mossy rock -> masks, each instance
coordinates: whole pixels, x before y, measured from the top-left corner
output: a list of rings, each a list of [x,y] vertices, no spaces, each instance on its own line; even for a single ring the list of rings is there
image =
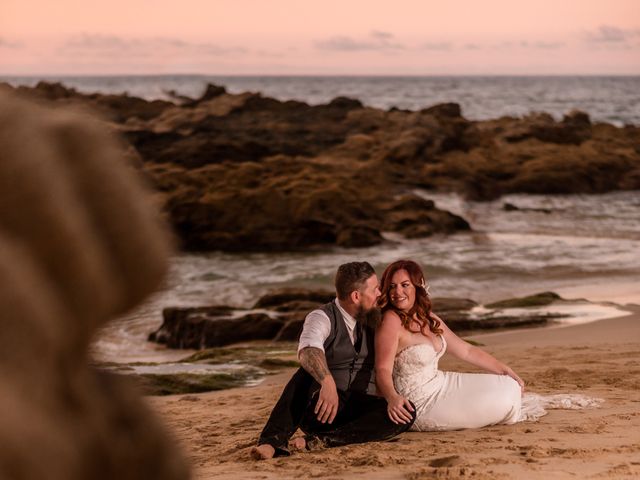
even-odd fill
[[[557,294],[553,292],[543,292],[530,296],[504,300],[485,305],[486,308],[499,309],[514,308],[539,307],[549,305],[558,300],[562,300],[562,298]]]
[[[257,365],[260,367],[268,370],[284,368],[291,368],[291,367],[295,368],[300,366],[299,362],[295,360],[289,360],[277,358],[267,358],[263,360]]]
[[[235,348],[215,347],[199,351],[187,357],[180,360],[180,362],[185,363],[203,362],[212,364],[225,363],[235,360],[245,360],[247,357],[250,349],[246,348]]]
[[[276,346],[271,345],[265,346],[235,347],[214,347],[199,351],[187,357],[180,360],[180,362],[187,363],[192,363],[199,362],[211,364],[227,363],[240,361],[248,363],[257,362],[266,358],[294,355],[296,354],[296,345],[291,343],[290,352],[287,344],[280,344]],[[279,353],[271,353],[275,351]]]
[[[143,374],[135,376],[136,380],[140,383],[145,394],[158,396],[165,395],[192,393],[200,393],[209,391],[226,389],[243,386],[251,377],[246,374],[233,375],[220,373],[210,374],[184,374]]]

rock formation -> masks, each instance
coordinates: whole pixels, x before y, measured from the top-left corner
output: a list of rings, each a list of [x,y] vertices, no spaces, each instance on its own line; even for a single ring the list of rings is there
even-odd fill
[[[29,104],[0,92],[0,307],[3,313],[0,357],[0,478],[23,480],[40,479],[61,480],[153,478],[157,480],[187,479],[189,475],[182,455],[128,380],[89,368],[89,343],[99,328],[111,318],[135,306],[158,285],[166,269],[169,246],[166,231],[156,217],[134,171],[123,163],[122,151],[104,131],[104,125],[84,116]]]
[[[296,341],[299,337],[306,314],[319,306],[332,300],[335,296],[334,292],[284,288],[263,295],[251,309],[237,309],[226,306],[167,308],[163,311],[163,324],[149,335],[149,340],[164,344],[171,348],[187,348],[200,349],[216,347],[255,340]],[[434,311],[445,318],[448,326],[457,332],[542,325],[563,315],[548,313],[541,313],[533,311],[528,315],[520,313],[516,315],[502,312],[498,309],[546,305],[562,299],[551,291],[520,299],[511,299],[493,304],[494,311],[485,311],[479,315],[470,311],[479,304],[469,299],[447,298],[437,298],[433,299]]]
[[[559,122],[546,113],[533,113],[521,118],[506,117],[485,121],[469,121],[463,117],[459,104],[449,103],[414,111],[367,108],[357,100],[339,97],[324,105],[313,106],[297,101],[279,101],[254,93],[228,94],[223,87],[209,85],[200,99],[175,98],[177,102],[143,100],[125,95],[82,94],[61,85],[42,83],[32,89],[17,87],[19,94],[44,98],[59,104],[90,105],[128,139],[130,155],[155,188],[160,204],[182,241],[183,248],[193,250],[293,250],[335,245],[354,247],[383,243],[385,232],[397,232],[410,238],[469,229],[467,222],[419,200],[411,192],[414,188],[458,192],[473,200],[490,200],[507,193],[599,193],[620,189],[640,189],[640,126],[619,128],[605,123],[593,123],[585,112],[571,111]]]

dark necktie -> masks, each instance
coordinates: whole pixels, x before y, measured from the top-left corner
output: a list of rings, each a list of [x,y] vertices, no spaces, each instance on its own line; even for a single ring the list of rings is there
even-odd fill
[[[359,353],[361,349],[363,334],[363,328],[361,324],[360,323],[356,323],[356,325],[354,329],[354,347],[356,352]]]

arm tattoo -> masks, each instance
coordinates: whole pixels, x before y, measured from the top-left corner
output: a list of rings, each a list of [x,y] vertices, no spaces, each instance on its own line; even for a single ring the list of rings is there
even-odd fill
[[[314,347],[305,347],[300,352],[299,358],[301,366],[320,384],[327,375],[331,375],[327,365],[325,354],[322,350]]]

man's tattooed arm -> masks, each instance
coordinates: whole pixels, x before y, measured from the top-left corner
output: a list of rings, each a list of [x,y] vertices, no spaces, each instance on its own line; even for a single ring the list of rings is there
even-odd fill
[[[300,351],[299,358],[301,365],[321,386],[314,409],[314,413],[317,417],[318,421],[331,424],[335,418],[339,405],[339,398],[335,382],[328,368],[325,354],[321,349],[313,347],[305,347]]]
[[[305,347],[300,351],[299,358],[301,366],[319,383],[323,381],[327,375],[331,375],[327,365],[325,354],[322,350],[314,347]]]

